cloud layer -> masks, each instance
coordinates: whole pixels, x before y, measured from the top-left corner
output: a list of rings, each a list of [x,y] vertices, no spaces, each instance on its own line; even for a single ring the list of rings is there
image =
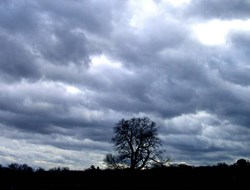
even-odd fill
[[[164,145],[173,161],[194,164],[213,164],[219,162],[233,162],[240,157],[246,158],[250,157],[249,145],[250,107],[249,46],[249,1],[225,2],[224,0],[203,2],[199,0],[179,1],[184,4],[174,4],[168,0],[156,1],[150,0],[142,1],[122,1],[110,0],[105,2],[88,0],[80,1],[51,1],[47,0],[39,1],[12,0],[0,2],[0,42],[1,46],[0,57],[0,129],[2,133],[0,140],[0,162],[4,164],[19,162],[47,168],[60,165],[78,169],[86,168],[92,165],[102,166],[102,160],[105,154],[112,150],[111,138],[113,134],[112,128],[120,119],[146,115],[156,122],[160,129],[159,133]],[[199,35],[214,40],[221,38],[209,44],[208,40],[202,41]],[[221,36],[212,36],[215,30],[221,31]],[[220,25],[225,26],[223,31],[219,30]]]

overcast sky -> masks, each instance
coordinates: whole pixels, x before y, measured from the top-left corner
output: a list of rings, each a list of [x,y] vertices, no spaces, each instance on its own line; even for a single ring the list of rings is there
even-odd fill
[[[250,0],[100,0],[1,0],[0,6],[0,164],[5,165],[15,162],[36,167],[50,168],[63,165],[72,169],[84,169],[93,165],[101,167],[104,155],[112,151],[113,126],[122,118],[128,119],[134,117],[147,116],[159,126],[159,135],[168,154],[174,162],[183,162],[194,165],[215,164],[219,162],[234,163],[238,158],[250,158],[250,4]]]

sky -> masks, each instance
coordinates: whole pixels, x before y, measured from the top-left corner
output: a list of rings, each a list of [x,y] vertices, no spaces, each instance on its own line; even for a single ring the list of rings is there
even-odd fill
[[[0,5],[0,164],[5,165],[12,163],[25,163],[33,167],[51,168],[60,166],[80,170],[88,168],[92,165],[103,167],[103,157],[114,149],[111,139],[114,135],[113,128],[119,120],[147,116],[159,127],[159,137],[166,152],[173,162],[195,165],[212,165],[220,162],[233,163],[240,158],[248,159],[250,155],[250,59],[250,0],[83,0],[1,0]]]

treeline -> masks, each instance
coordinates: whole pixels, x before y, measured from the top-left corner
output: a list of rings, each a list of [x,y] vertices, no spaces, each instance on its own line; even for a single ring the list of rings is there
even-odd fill
[[[244,187],[244,185],[249,185],[250,181],[250,161],[243,159],[239,159],[234,164],[219,163],[215,165],[207,166],[192,166],[184,164],[173,164],[168,166],[154,167],[149,169],[141,170],[121,169],[117,170],[105,169],[99,169],[98,167],[92,166],[87,169],[81,171],[71,170],[69,168],[61,167],[52,168],[47,170],[40,168],[34,169],[26,164],[21,164],[13,163],[6,167],[2,166],[0,168],[0,181],[1,179],[0,189],[87,189],[102,189],[100,188],[119,189],[134,188],[145,189],[166,188],[173,185],[176,187],[216,187],[220,186],[227,187],[237,186]]]
[[[194,166],[186,164],[180,163],[182,164],[170,164],[166,166],[162,165],[154,165],[156,166],[148,169],[143,170],[148,171],[160,169],[160,170],[164,169],[173,168],[185,169],[190,168],[188,169],[208,168],[218,169],[229,168],[250,168],[250,161],[245,159],[238,159],[235,163],[231,164],[227,164],[226,162],[220,162],[214,165],[198,166]],[[72,170],[68,167],[62,167],[60,166],[51,168],[46,170],[40,167],[38,169],[34,169],[30,166],[27,164],[12,163],[7,166],[2,166],[0,163],[0,171],[3,172],[11,171],[16,172],[37,173],[45,172],[48,173],[52,172],[53,173],[75,171],[73,170]],[[91,165],[90,167],[86,169],[81,171],[77,170],[79,172],[86,172],[88,173],[92,171],[115,171],[117,170],[105,169],[101,169],[98,167],[93,166],[95,165]],[[119,171],[132,171],[129,169],[122,169]],[[132,170],[135,171],[137,170]]]

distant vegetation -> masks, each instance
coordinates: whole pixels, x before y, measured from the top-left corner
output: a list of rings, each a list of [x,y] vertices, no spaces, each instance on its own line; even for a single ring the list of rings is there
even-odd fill
[[[204,187],[204,185],[210,187],[218,187],[218,185],[225,187],[237,186],[238,187],[249,184],[250,178],[250,161],[243,159],[238,159],[234,164],[220,163],[209,166],[193,166],[182,164],[175,164],[167,166],[160,166],[158,165],[149,169],[140,170],[126,169],[100,169],[92,165],[87,169],[80,171],[70,170],[69,168],[59,167],[46,170],[41,168],[37,169],[34,169],[26,164],[20,164],[14,163],[5,167],[0,165],[0,176],[1,182],[0,189],[79,189],[97,189],[104,188],[113,189],[137,187],[141,189],[151,189],[164,187],[168,187],[174,185],[176,188],[181,187]]]

